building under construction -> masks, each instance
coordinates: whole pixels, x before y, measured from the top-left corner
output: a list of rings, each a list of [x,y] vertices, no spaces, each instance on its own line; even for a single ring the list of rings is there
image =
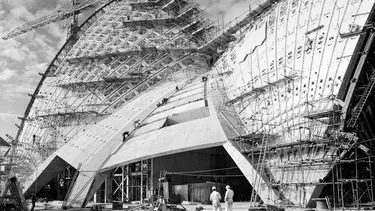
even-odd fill
[[[196,197],[194,190],[203,191],[214,185],[230,184],[235,192],[235,201],[250,201],[249,208],[263,206],[284,209],[314,208],[323,201],[331,209],[375,209],[374,191],[375,173],[375,115],[374,111],[375,57],[375,4],[373,0],[277,0],[249,1],[251,10],[223,27],[209,20],[197,3],[190,0],[117,0],[77,2],[73,0],[71,10],[64,10],[17,28],[3,39],[7,39],[55,21],[70,18],[68,39],[41,77],[40,81],[21,120],[18,134],[12,140],[12,147],[4,161],[8,175],[20,178],[26,198],[33,193],[64,201],[65,207],[84,207],[90,202],[145,202],[160,192],[160,177],[170,176],[171,190],[188,201],[206,202],[210,198]],[[94,3],[98,5],[93,14],[78,25],[78,15]]]

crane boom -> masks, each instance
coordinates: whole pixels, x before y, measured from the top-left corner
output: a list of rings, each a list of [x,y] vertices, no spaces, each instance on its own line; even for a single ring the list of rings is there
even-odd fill
[[[63,20],[71,17],[75,14],[79,14],[87,9],[92,7],[92,5],[100,1],[95,0],[89,1],[91,0],[84,2],[84,5],[82,5],[78,8],[75,8],[69,11],[61,11],[63,10],[58,11],[46,16],[42,17],[18,27],[13,30],[6,35],[2,37],[3,41],[25,33],[55,22]]]

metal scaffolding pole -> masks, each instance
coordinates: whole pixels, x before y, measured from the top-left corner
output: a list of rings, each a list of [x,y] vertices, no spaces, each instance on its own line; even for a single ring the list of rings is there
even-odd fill
[[[140,178],[141,176],[140,191],[140,200],[142,204],[143,202],[143,185],[144,187],[143,181],[144,165],[143,166],[144,162],[145,161],[141,160],[141,165],[140,172],[141,170],[141,174]]]
[[[128,202],[130,197],[129,194],[129,178],[130,180],[129,175],[129,165],[127,165],[126,168],[126,174],[127,172],[126,177],[126,192],[127,200]]]
[[[124,202],[124,181],[125,183],[124,178],[125,180],[124,176],[125,172],[124,166],[121,166],[121,173],[122,171],[121,178],[121,186],[122,184],[121,193],[121,201]]]

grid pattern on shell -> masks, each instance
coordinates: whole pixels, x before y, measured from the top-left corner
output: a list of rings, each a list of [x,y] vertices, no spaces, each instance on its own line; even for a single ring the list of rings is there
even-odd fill
[[[233,45],[231,50],[227,51],[214,68],[220,73],[232,73],[222,78],[229,99],[239,99],[233,104],[249,132],[260,132],[266,129],[275,134],[281,135],[280,142],[292,142],[300,139],[304,140],[323,135],[327,128],[327,121],[311,120],[305,117],[331,111],[334,105],[341,104],[335,97],[339,89],[359,37],[341,38],[340,34],[361,30],[366,21],[374,2],[370,0],[345,0],[341,1],[321,0],[282,0],[257,20],[254,28],[241,40]],[[261,36],[264,29],[267,33],[265,39],[258,43],[249,42]],[[244,94],[248,96],[242,99],[238,97]],[[244,47],[248,47],[248,52],[244,53]]]
[[[67,55],[72,58],[77,57],[92,56],[96,54],[106,54],[135,49],[139,49],[139,47],[153,46],[158,47],[172,47],[176,48],[181,47],[189,47],[192,45],[182,37],[179,29],[176,25],[172,25],[167,29],[159,28],[151,28],[146,26],[142,27],[125,27],[123,23],[124,17],[131,16],[129,17],[138,16],[138,18],[143,20],[148,19],[152,20],[155,19],[155,15],[151,15],[149,11],[143,11],[142,13],[138,11],[128,11],[127,6],[122,6],[125,8],[116,8],[119,12],[114,11],[102,17],[92,28],[76,45],[74,49]],[[173,18],[160,9],[156,14],[160,14],[157,18]]]
[[[40,89],[23,128],[20,138],[20,144],[17,150],[17,156],[21,159],[25,159],[23,167],[28,166],[29,170],[25,170],[26,174],[36,165],[53,152],[78,134],[88,129],[90,125],[100,121],[146,90],[156,85],[163,80],[180,71],[194,71],[203,69],[207,66],[204,57],[189,49],[196,48],[196,44],[190,41],[180,30],[179,26],[168,24],[158,27],[123,27],[123,20],[119,17],[129,14],[139,19],[150,19],[155,18],[157,13],[158,18],[168,18],[167,14],[162,11],[137,11],[129,10],[129,5],[123,2],[116,2],[106,8],[104,13],[97,17],[95,21],[86,31],[61,63],[54,68],[51,77],[47,77]],[[159,47],[156,51],[151,51],[144,53],[127,54],[128,51],[141,51],[140,46],[144,47],[151,46]],[[107,77],[117,77],[121,80],[103,80]],[[112,54],[118,52],[125,53],[120,55]],[[76,57],[84,57],[77,62]]]

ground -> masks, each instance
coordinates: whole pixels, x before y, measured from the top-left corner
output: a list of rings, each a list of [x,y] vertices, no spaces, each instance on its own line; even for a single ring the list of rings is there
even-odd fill
[[[35,210],[54,210],[58,211],[62,210],[61,207],[62,202],[58,201],[51,201],[53,202],[45,203],[37,202],[36,205]],[[184,206],[187,210],[188,211],[195,211],[197,207],[201,206],[204,208],[203,211],[208,210],[212,210],[212,206],[210,205],[196,204],[192,204],[190,205],[184,205]],[[239,211],[242,210],[248,210],[249,204],[249,202],[235,202],[233,208],[233,210]],[[91,209],[89,208],[84,208],[80,209],[72,208],[73,209],[69,209],[69,211],[88,210],[87,211]],[[109,210],[113,210],[109,207],[113,206],[110,204],[104,204],[109,208],[104,209],[104,211]],[[221,205],[223,211],[225,210],[225,205],[223,202]],[[31,203],[27,205],[29,205],[29,210],[31,207]]]

